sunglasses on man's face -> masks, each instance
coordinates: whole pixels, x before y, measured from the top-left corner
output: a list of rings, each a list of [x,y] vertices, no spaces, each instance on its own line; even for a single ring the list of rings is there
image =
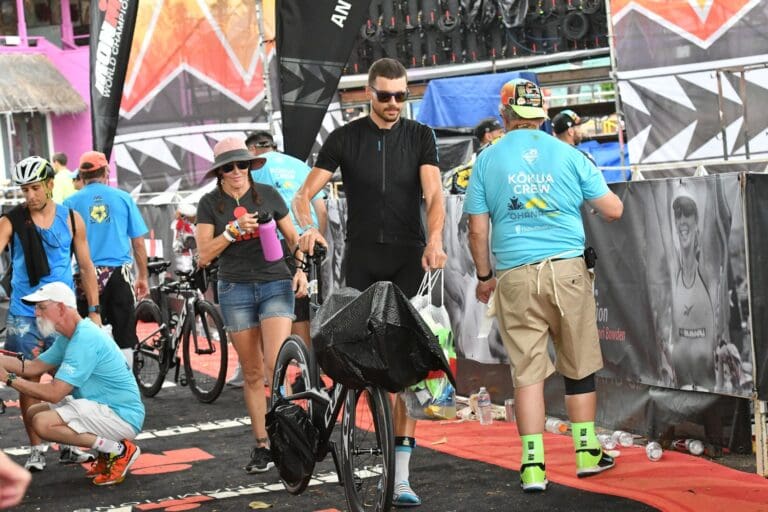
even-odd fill
[[[245,170],[249,169],[251,162],[250,160],[245,160],[241,161],[231,162],[221,166],[220,168],[223,173],[228,173],[232,172],[235,168],[236,165],[240,169]]]
[[[401,103],[405,101],[409,96],[409,90],[393,92],[384,91],[380,91],[369,85],[370,88],[375,94],[376,99],[380,102],[384,103],[388,103],[392,97],[396,102]]]

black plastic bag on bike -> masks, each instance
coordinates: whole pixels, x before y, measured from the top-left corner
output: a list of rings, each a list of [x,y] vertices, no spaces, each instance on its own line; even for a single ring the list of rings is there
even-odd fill
[[[306,411],[296,404],[283,400],[278,400],[266,415],[266,428],[270,442],[270,447],[272,456],[281,478],[290,485],[294,485],[311,476],[315,465],[315,456],[319,434],[317,429],[312,423]]]
[[[422,380],[433,370],[444,370],[455,387],[455,381],[438,340],[400,289],[390,282],[377,282],[361,293],[356,290],[345,288],[331,296],[319,310],[312,338],[318,363],[331,378],[351,388],[360,389],[369,385],[379,386],[391,392],[398,392]]]

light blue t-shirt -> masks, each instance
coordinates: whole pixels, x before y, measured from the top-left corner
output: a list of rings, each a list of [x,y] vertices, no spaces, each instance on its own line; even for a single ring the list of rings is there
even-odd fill
[[[131,238],[147,235],[148,229],[135,203],[129,194],[101,183],[90,183],[64,201],[65,206],[75,209],[83,217],[86,227],[86,233],[92,260],[95,265],[117,267],[132,261]]]
[[[470,214],[489,214],[492,222],[491,247],[497,261],[497,268],[501,270],[540,261],[549,257],[576,257],[584,252],[585,235],[580,209],[584,200],[598,198],[609,192],[602,174],[580,151],[539,130],[519,129],[510,132],[480,154],[475,164],[464,202],[464,212]]]
[[[71,268],[72,235],[68,225],[69,209],[57,204],[54,220],[51,226],[47,230],[35,225],[35,227],[41,238],[47,259],[50,272],[47,276],[42,276],[37,286],[31,286],[27,270],[25,256],[18,235],[14,232],[12,240],[13,247],[12,256],[11,301],[9,310],[12,315],[20,316],[35,317],[34,307],[26,305],[21,301],[21,297],[31,294],[44,284],[59,281],[73,287],[73,280]]]
[[[72,396],[77,399],[82,398],[106,405],[122,419],[131,425],[137,433],[141,431],[145,415],[145,411],[136,381],[123,355],[115,342],[99,327],[87,318],[79,322],[71,339],[59,335],[52,346],[38,357],[44,363],[58,367],[54,377],[73,386]]]
[[[259,156],[267,161],[262,168],[250,171],[255,182],[272,186],[279,192],[289,209],[292,221],[298,233],[301,234],[301,228],[292,211],[291,204],[294,196],[307,177],[311,169],[306,163],[294,157],[276,151],[272,151]],[[319,226],[317,217],[314,207],[310,205],[312,220],[315,225]],[[322,190],[314,197],[312,201],[325,198]],[[283,234],[279,233],[281,238]]]

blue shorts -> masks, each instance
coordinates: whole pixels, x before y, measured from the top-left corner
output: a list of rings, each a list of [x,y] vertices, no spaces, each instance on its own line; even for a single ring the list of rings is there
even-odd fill
[[[294,303],[295,297],[292,285],[292,281],[288,279],[268,282],[235,283],[219,279],[218,284],[218,292],[219,302],[226,329],[231,332],[236,332],[258,326],[263,319],[273,317],[285,317],[294,320]]]
[[[51,346],[56,338],[56,334],[43,339],[39,331],[35,316],[18,316],[8,313],[6,325],[7,330],[6,335],[5,350],[24,354],[25,359],[34,359]]]

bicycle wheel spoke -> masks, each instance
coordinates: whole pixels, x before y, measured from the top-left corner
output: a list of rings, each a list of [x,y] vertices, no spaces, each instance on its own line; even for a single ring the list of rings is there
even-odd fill
[[[383,390],[375,389],[360,391],[350,391],[347,398],[342,426],[342,465],[346,496],[350,510],[357,512],[388,510],[391,500],[394,473],[394,442],[388,398]]]
[[[183,346],[186,378],[191,390],[200,401],[207,403],[214,401],[221,392],[225,381],[228,359],[228,353],[226,335],[223,329],[223,323],[215,307],[206,301],[199,301],[196,305],[196,313],[191,326],[184,336]]]
[[[136,307],[136,331],[139,341],[138,345],[134,350],[134,360],[133,371],[142,394],[146,396],[153,396],[159,391],[168,368],[167,356],[165,346],[168,341],[167,332],[161,318],[160,310],[154,302],[143,300]]]

